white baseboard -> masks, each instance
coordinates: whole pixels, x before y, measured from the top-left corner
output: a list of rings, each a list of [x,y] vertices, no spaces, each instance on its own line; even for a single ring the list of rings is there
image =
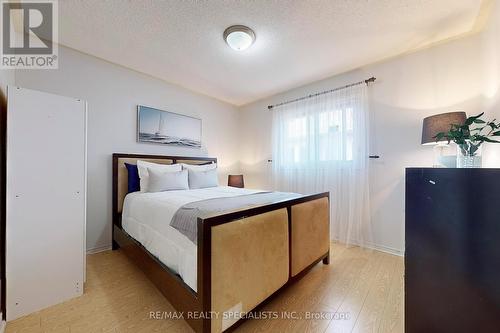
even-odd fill
[[[398,256],[404,257],[404,251],[390,247],[384,246],[383,245],[371,244],[372,245],[367,245],[366,247],[379,251],[390,254]]]
[[[87,249],[86,253],[89,254],[93,254],[110,250],[112,249],[112,246],[110,245],[104,245],[106,246],[94,247],[96,248]]]
[[[6,322],[5,321],[1,321],[0,324],[0,333],[4,333],[6,325]]]
[[[379,251],[382,252],[394,255],[403,257],[404,255],[404,250],[402,250],[382,245],[371,243],[361,245],[354,241],[353,240],[350,244],[361,247]],[[333,239],[331,240],[340,243],[338,239]]]

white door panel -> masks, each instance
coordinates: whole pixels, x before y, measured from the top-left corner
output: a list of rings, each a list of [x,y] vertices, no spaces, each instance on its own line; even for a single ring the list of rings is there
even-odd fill
[[[8,87],[7,151],[7,225],[6,231],[7,315],[8,321],[82,294],[84,275],[86,168],[86,102],[79,100],[16,87]]]

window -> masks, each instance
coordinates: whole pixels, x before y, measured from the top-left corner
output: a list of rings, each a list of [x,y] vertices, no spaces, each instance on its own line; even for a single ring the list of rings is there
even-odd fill
[[[272,109],[272,178],[273,188],[280,191],[303,193],[329,192],[333,200],[330,206],[331,236],[346,243],[371,244],[369,200],[369,151],[369,120],[367,86],[362,83],[323,94],[313,95],[284,104]]]
[[[285,121],[286,144],[285,145],[289,162],[295,163],[310,162],[349,161],[353,159],[353,112],[352,108],[346,108],[344,109],[326,111],[309,115],[300,115],[290,118]]]

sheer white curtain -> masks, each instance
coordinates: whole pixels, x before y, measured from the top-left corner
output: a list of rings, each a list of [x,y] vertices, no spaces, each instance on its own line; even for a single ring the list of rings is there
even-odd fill
[[[369,119],[367,96],[367,87],[365,83],[273,108],[273,182],[276,190],[306,193],[330,191],[330,210],[331,238],[346,244],[354,244],[368,247],[371,243],[371,225],[369,207],[368,159]]]

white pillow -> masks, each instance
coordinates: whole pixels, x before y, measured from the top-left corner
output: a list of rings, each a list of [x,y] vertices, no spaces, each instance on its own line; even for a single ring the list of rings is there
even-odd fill
[[[140,192],[148,192],[148,180],[149,176],[148,172],[148,168],[157,170],[158,171],[163,171],[168,172],[166,171],[174,172],[183,170],[181,164],[169,164],[167,165],[154,163],[138,160],[137,162],[138,172],[140,180]]]
[[[173,172],[169,171],[161,171],[154,169],[148,168],[149,177],[148,184],[148,192],[159,192],[173,190],[189,190],[188,179],[188,170],[177,171]]]
[[[217,169],[210,169],[212,170],[200,171],[188,170],[189,174],[189,189],[197,189],[213,187],[217,187],[218,185]]]
[[[215,163],[208,164],[202,165],[194,165],[182,163],[182,168],[184,169],[196,171],[205,171],[215,169],[217,168],[217,164]]]

